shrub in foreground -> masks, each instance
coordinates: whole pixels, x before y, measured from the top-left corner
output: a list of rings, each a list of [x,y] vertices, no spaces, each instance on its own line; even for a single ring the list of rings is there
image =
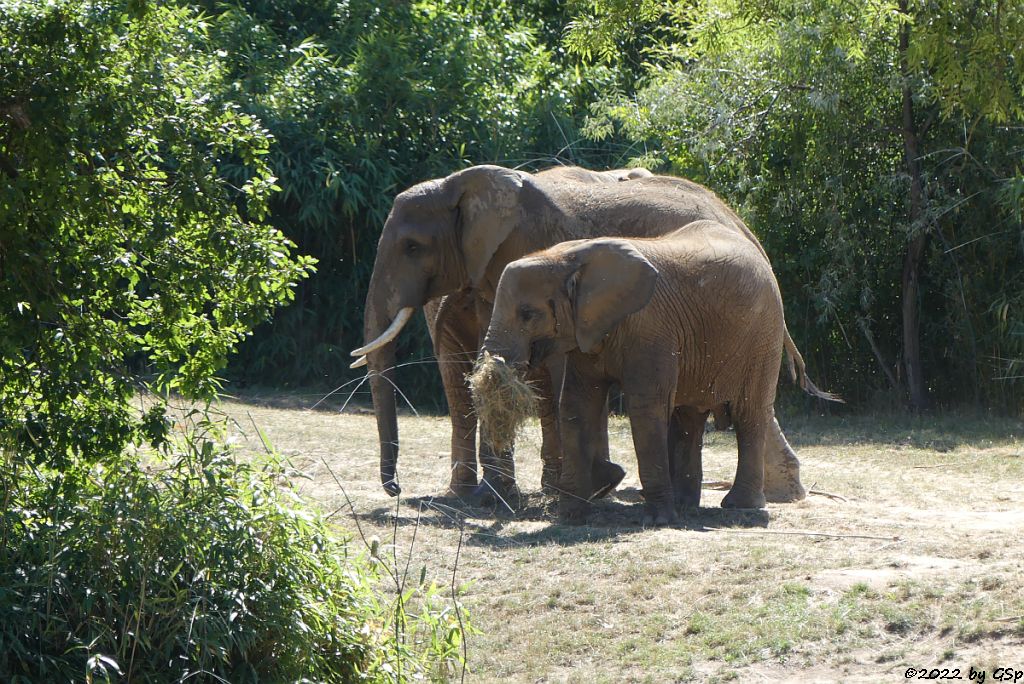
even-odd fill
[[[369,582],[376,576],[375,565],[351,554],[347,544],[332,537],[323,520],[303,507],[292,489],[282,484],[283,462],[274,455],[258,465],[240,461],[213,441],[197,440],[173,457],[144,468],[136,456],[58,471],[26,466],[6,451],[0,470],[0,680],[11,682],[70,681],[397,681],[417,675],[440,677],[457,661],[461,632],[456,616],[435,610],[435,590],[425,591],[422,615],[407,619],[402,607],[415,597],[406,593],[397,610],[377,598]]]

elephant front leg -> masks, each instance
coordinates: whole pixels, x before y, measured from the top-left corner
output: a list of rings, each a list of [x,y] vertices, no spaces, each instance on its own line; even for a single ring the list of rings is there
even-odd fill
[[[764,493],[767,501],[777,503],[793,502],[803,500],[807,493],[800,480],[800,463],[794,451],[786,439],[773,413],[766,440],[765,453],[765,476]]]
[[[538,389],[538,405],[543,439],[541,451],[542,465],[542,491],[548,494],[556,494],[560,489],[562,458],[562,444],[559,426],[557,400],[563,387],[565,360],[560,358],[546,366],[547,373],[537,372],[533,379]],[[617,464],[610,462],[608,439],[608,411],[606,402],[594,435],[595,446],[591,469],[592,485],[591,499],[601,499],[615,489],[625,476],[625,470]]]
[[[661,526],[677,521],[668,447],[670,411],[667,397],[657,396],[631,396],[627,394],[630,420],[644,500],[643,524]]]
[[[673,413],[669,428],[669,447],[670,467],[676,510],[696,509],[699,507],[702,490],[702,455],[703,439],[708,412],[701,412],[691,407],[677,407]]]
[[[466,362],[466,354],[446,354],[439,355],[443,386],[448,404],[452,428],[451,439],[451,468],[449,494],[460,497],[472,494],[477,485],[476,445],[477,419],[472,405],[471,394],[465,380],[465,375],[472,370],[472,363]]]
[[[558,399],[562,388],[564,372],[564,358],[560,357],[551,362],[542,370],[536,372],[535,384],[538,398],[537,404],[542,433],[541,459],[542,465],[541,487],[543,492],[547,494],[557,493],[561,476],[562,446],[559,430],[558,407]]]
[[[511,510],[518,509],[520,498],[520,492],[516,483],[514,459],[514,449],[510,448],[503,451],[498,451],[488,442],[481,440],[480,451],[480,457],[483,473],[483,478],[476,491],[481,503],[485,505],[499,504]]]
[[[593,365],[593,360],[578,352],[572,352],[567,359],[565,380],[559,405],[559,421],[563,450],[562,468],[560,485],[559,514],[562,521],[572,524],[584,522],[591,509],[590,501],[594,490],[594,465],[596,453],[600,447],[598,431],[606,404],[608,383]]]
[[[472,494],[477,484],[476,445],[477,422],[470,391],[465,379],[467,373],[471,372],[478,347],[478,328],[473,294],[469,291],[462,291],[426,303],[424,309],[438,362],[452,425],[451,444],[451,467],[449,493],[460,497]]]
[[[471,495],[477,487],[476,443],[477,421],[473,412],[465,413],[461,410],[452,408],[451,413],[452,432],[451,443],[451,472],[449,488],[449,495],[460,497]]]

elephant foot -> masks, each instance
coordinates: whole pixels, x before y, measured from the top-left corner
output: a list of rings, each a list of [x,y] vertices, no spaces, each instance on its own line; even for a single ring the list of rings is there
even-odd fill
[[[478,487],[478,484],[474,477],[473,481],[451,481],[446,492],[446,496],[461,498],[465,498],[474,496]]]
[[[592,473],[593,492],[590,497],[591,501],[605,497],[614,490],[623,479],[625,475],[625,470],[617,464],[607,461],[599,461],[593,462]]]
[[[754,492],[748,489],[742,489],[738,488],[734,485],[722,500],[721,505],[724,508],[739,509],[764,509],[766,504],[766,499],[762,491],[758,491]]]
[[[699,508],[702,491],[702,483],[695,478],[687,478],[683,481],[678,483],[674,488],[676,511],[695,510]]]
[[[764,493],[767,501],[775,503],[788,503],[806,499],[807,493],[800,481],[799,464],[795,457],[779,463],[766,463]]]
[[[554,495],[560,492],[559,482],[560,480],[560,469],[552,465],[545,465],[542,470],[541,487],[543,494]]]
[[[658,506],[645,503],[644,512],[641,525],[645,527],[661,527],[676,523],[678,521],[678,517],[672,505],[665,504]]]
[[[475,462],[471,463],[463,461],[453,461],[451,468],[449,485],[447,491],[447,496],[464,497],[472,495],[478,484],[478,473]]]
[[[560,523],[570,525],[580,525],[585,524],[589,516],[591,509],[590,503],[571,495],[563,494],[560,498],[558,516]]]
[[[786,503],[806,499],[807,493],[800,480],[800,462],[795,452],[789,444],[777,422],[773,419],[768,441],[764,469],[764,493],[767,501],[775,503]]]
[[[492,506],[516,510],[520,507],[521,493],[515,482],[511,482],[499,480],[489,480],[485,478],[473,491],[468,498],[473,505],[490,507]]]
[[[807,492],[800,482],[797,480],[794,482],[772,487],[766,486],[764,494],[767,501],[774,503],[789,503],[803,500],[807,497]]]

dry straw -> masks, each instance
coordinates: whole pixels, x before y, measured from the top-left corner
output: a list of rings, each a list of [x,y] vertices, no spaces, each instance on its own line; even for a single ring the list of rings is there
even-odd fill
[[[472,391],[474,404],[481,427],[483,437],[498,451],[512,448],[517,430],[535,411],[535,396],[533,388],[501,357],[485,352],[477,363],[474,370],[467,378]]]

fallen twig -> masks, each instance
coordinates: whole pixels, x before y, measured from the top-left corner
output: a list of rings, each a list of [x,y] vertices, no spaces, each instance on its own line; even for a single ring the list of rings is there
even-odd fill
[[[750,534],[788,535],[797,536],[814,536],[831,538],[876,540],[896,542],[902,539],[898,536],[881,536],[829,533],[820,532],[798,531],[768,530],[743,530],[709,527],[705,527],[705,531],[713,531],[729,533]]]
[[[848,502],[849,500],[847,498],[840,495],[821,490],[813,489],[808,490],[808,494],[826,497],[835,500],[843,502]]]
[[[702,482],[702,488],[716,490],[727,490],[731,489],[733,483],[725,480],[707,480]],[[808,490],[808,494],[817,495],[844,502],[848,502],[848,499],[840,495],[812,488]]]
[[[452,600],[459,626],[461,639],[462,663],[460,681],[464,683],[467,669],[468,655],[468,645],[467,647],[468,636],[464,626],[461,608],[457,596],[456,576],[464,537],[464,518],[460,519],[459,540],[456,552],[455,561],[453,566],[450,587]]]

